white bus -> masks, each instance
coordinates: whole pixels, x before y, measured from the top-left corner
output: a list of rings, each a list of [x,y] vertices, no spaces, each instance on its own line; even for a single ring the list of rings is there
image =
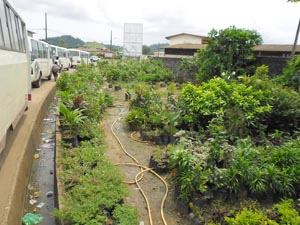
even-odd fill
[[[57,59],[58,57],[58,64],[61,68],[63,70],[69,70],[70,66],[71,68],[71,63],[69,58],[68,49],[66,48],[61,47],[53,45],[50,45],[51,52],[50,55],[52,55],[54,57],[53,61]]]
[[[29,37],[28,37],[30,57],[31,59],[31,78],[32,86],[35,87],[39,88],[43,79],[47,79],[50,80],[51,78],[51,74],[52,60],[50,57],[50,45],[45,42]]]
[[[5,0],[0,0],[0,81],[0,97],[1,101],[0,114],[0,154],[5,146],[6,136],[8,129],[14,129],[23,113],[28,108],[28,103],[31,99],[31,89],[30,66],[26,27],[24,22],[10,4]]]
[[[80,50],[76,49],[70,49],[68,50],[71,64],[71,68],[73,68],[80,64],[81,64]]]
[[[89,64],[90,60],[90,53],[86,51],[80,51],[80,56],[83,63],[88,64]]]
[[[90,53],[88,52],[77,49],[69,49],[68,52],[69,50],[69,55],[71,63],[71,66],[72,68],[77,66],[78,65],[82,63],[89,64],[89,57]]]

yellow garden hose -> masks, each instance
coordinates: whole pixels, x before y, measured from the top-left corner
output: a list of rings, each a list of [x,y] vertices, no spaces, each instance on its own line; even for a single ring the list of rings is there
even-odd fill
[[[160,211],[162,220],[163,220],[164,225],[168,225],[164,217],[164,210],[163,210],[166,198],[167,198],[168,192],[168,185],[166,181],[158,174],[151,168],[141,165],[135,157],[133,156],[127,151],[114,131],[113,128],[116,123],[120,118],[117,118],[113,123],[111,126],[111,131],[114,136],[118,142],[125,154],[131,158],[135,163],[119,163],[116,165],[122,165],[135,166],[140,168],[141,170],[140,172],[136,174],[135,178],[135,182],[126,182],[129,183],[135,183],[139,189],[145,200],[146,201],[149,219],[150,225],[153,225],[151,211],[150,205],[145,193],[144,192],[141,187],[139,183],[139,182],[143,177],[143,173],[146,172],[150,172],[160,179],[164,184],[165,186],[165,193],[161,203],[161,209]],[[144,142],[139,140],[138,140],[140,142]],[[119,115],[122,113],[121,111]]]
[[[130,136],[131,136],[131,140],[132,139],[135,141],[143,143],[152,143],[150,141],[146,141],[140,140],[134,137],[134,134],[137,132],[135,131],[133,132],[132,132]]]

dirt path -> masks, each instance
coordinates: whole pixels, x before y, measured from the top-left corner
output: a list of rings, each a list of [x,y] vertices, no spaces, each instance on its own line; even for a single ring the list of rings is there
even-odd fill
[[[124,91],[118,91],[116,92],[108,88],[106,91],[114,96],[115,100],[115,105],[107,110],[107,117],[103,122],[102,126],[105,136],[105,141],[108,149],[107,154],[108,158],[114,163],[137,163],[127,155],[126,155],[121,146],[118,142],[111,130],[113,125],[113,129],[118,138],[128,153],[133,156],[139,163],[146,167],[148,167],[150,157],[154,149],[159,147],[154,145],[135,141],[130,137],[131,133],[127,129],[124,120],[124,116],[126,115],[128,102],[124,100]],[[148,199],[150,206],[153,225],[164,225],[161,215],[161,203],[165,194],[166,189],[164,183],[158,178],[149,172],[145,172],[143,179],[139,182]],[[138,210],[140,218],[140,225],[150,225],[147,207],[145,200],[136,184],[128,184],[130,191],[130,196],[125,201]],[[176,211],[174,201],[174,194],[171,186],[169,185],[169,192],[166,200],[164,209],[163,209],[165,221],[166,221],[165,225],[185,225],[189,224],[187,218]],[[125,175],[125,180],[132,183],[135,179],[136,174],[140,172],[140,168],[138,167],[125,165],[119,165]],[[163,179],[167,181],[167,175],[162,175]]]

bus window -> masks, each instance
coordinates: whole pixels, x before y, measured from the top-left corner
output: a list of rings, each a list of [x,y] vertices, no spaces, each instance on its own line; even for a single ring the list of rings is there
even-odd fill
[[[19,17],[15,16],[16,28],[18,40],[18,43],[20,47],[20,50],[21,52],[25,52],[25,49],[24,36],[22,32],[23,32],[22,27],[21,21]]]
[[[3,1],[0,1],[0,11],[1,25],[3,40],[4,42],[3,47],[10,48],[10,44],[9,33],[7,29],[7,23],[6,18],[5,7]]]
[[[32,48],[31,57],[31,62],[32,62],[39,57],[39,53],[38,42],[35,40],[31,39],[31,50]]]
[[[19,26],[19,20],[17,16],[15,14],[14,21],[16,29],[17,41],[17,46],[19,46],[19,50],[22,51],[23,51],[23,47],[22,44],[20,31]]]
[[[51,57],[49,55],[49,46],[47,45],[44,46],[45,50],[45,57],[47,58]]]
[[[39,42],[38,41],[39,54],[39,58],[45,58],[43,44]]]
[[[7,10],[8,14],[7,17],[9,24],[9,30],[11,35],[10,35],[12,46],[13,49],[15,50],[19,50],[18,41],[17,42],[16,31],[15,20],[14,18],[15,16],[13,12],[8,6],[7,4]]]
[[[14,48],[13,44],[14,44],[12,40],[13,40],[12,35],[12,30],[10,16],[10,10],[7,4],[5,7],[6,23],[9,36],[9,48],[15,49]]]
[[[2,20],[0,17],[0,46],[3,47],[5,46],[3,33],[2,24]]]
[[[27,37],[26,39],[27,36],[27,32],[26,27],[24,22],[20,21],[20,24],[22,32],[23,40],[24,47],[24,51],[25,53],[27,51],[26,46]]]
[[[15,48],[14,49],[19,51],[20,49],[19,43],[18,42],[17,33],[15,20],[15,16],[14,12],[10,9],[10,19],[12,35]]]
[[[56,55],[56,48],[52,46],[50,48],[50,52],[51,58],[54,58]]]
[[[5,19],[4,15],[5,15],[3,12],[3,1],[0,1],[0,45],[1,47],[5,47],[4,39],[4,35],[3,28],[2,28],[5,23]]]
[[[78,57],[79,55],[79,51],[77,51],[72,50],[70,51],[69,52],[69,56],[71,57],[75,57],[73,56],[77,57],[76,56]]]
[[[47,59],[48,57],[47,51],[47,47],[46,44],[43,43],[42,45],[43,45],[44,58]]]
[[[61,48],[57,48],[58,55],[59,57],[63,57],[63,52]]]

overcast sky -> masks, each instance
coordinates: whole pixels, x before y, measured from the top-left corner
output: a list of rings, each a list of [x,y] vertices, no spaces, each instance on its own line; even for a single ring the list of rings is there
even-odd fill
[[[289,3],[285,0],[184,0],[152,0],[148,1],[138,0],[20,0],[9,0],[19,13],[27,25],[27,29],[36,32],[35,38],[45,38],[45,13],[47,13],[48,25],[48,37],[58,36],[67,34],[85,41],[95,41],[109,44],[112,30],[112,37],[113,44],[122,45],[123,41],[123,29],[124,23],[143,23],[143,43],[147,45],[158,43],[164,43],[168,42],[164,37],[180,33],[188,33],[205,36],[214,28],[218,30],[227,28],[234,25],[238,28],[243,28],[257,31],[262,36],[264,44],[293,44],[298,23],[300,16],[300,3]]]

